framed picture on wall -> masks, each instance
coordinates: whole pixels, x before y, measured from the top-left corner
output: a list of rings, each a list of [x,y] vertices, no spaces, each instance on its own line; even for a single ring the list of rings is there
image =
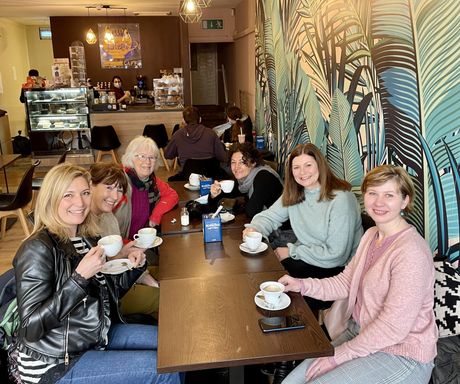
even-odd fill
[[[142,68],[142,62],[139,27],[139,24],[98,24],[98,31],[101,63],[101,67],[106,69],[123,68]]]

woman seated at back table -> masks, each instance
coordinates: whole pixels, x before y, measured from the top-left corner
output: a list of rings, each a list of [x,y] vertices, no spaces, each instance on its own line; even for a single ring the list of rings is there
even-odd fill
[[[294,234],[297,239],[275,249],[275,254],[292,277],[315,277],[319,278],[333,276],[341,272],[355,251],[363,232],[358,204],[349,183],[336,177],[329,167],[326,160],[317,147],[312,144],[299,144],[290,154],[286,167],[286,173],[283,194],[270,208],[255,215],[251,222],[243,232],[243,237],[250,231],[260,231],[264,236],[268,236],[289,218]],[[312,309],[319,309],[329,305],[309,298],[308,303]]]
[[[106,382],[115,383],[180,383],[178,374],[157,374],[156,369],[157,328],[150,325],[124,324],[118,308],[118,301],[145,270],[145,254],[139,250],[133,250],[127,254],[134,268],[117,275],[101,274],[105,261],[102,248],[96,245],[98,228],[93,215],[90,211],[90,175],[84,168],[71,164],[65,163],[52,168],[46,175],[39,193],[35,213],[35,224],[32,234],[21,245],[13,261],[16,278],[17,296],[20,325],[18,331],[19,372],[23,383],[73,383],[98,384]]]
[[[117,219],[111,212],[115,205],[126,192],[127,188],[127,181],[122,167],[114,163],[99,162],[90,166],[91,182],[91,211],[95,216],[98,222],[100,236],[116,235],[120,235],[120,231]],[[159,297],[158,283],[146,270],[144,273],[130,289],[121,300],[121,308],[123,315],[143,314],[158,319]],[[114,258],[125,258],[130,251],[138,248],[134,247],[135,242],[131,241],[123,246],[122,251]]]
[[[284,380],[283,384],[309,383],[362,384],[385,383],[412,384],[429,382],[436,352],[437,330],[433,309],[434,301],[434,270],[432,254],[426,242],[413,226],[409,225],[400,213],[412,210],[414,195],[414,187],[408,173],[401,168],[385,165],[373,169],[366,176],[361,187],[366,211],[376,223],[376,227],[368,229],[362,239],[355,255],[342,273],[337,276],[325,279],[297,279],[284,275],[279,281],[285,285],[285,291],[293,291],[324,300],[348,299],[347,316],[344,317],[343,332],[333,340],[334,356],[305,360]]]
[[[156,177],[154,172],[158,165],[157,162],[159,154],[158,148],[154,141],[150,138],[142,136],[138,136],[130,142],[122,159],[128,183],[127,192],[113,210],[118,221],[122,237],[132,239],[139,229],[150,226],[154,227],[159,225],[163,214],[173,209],[179,200],[177,192],[173,189],[165,182]]]
[[[278,199],[282,192],[283,188],[281,180],[278,174],[270,167],[264,164],[260,152],[248,143],[235,145],[229,152],[230,164],[231,170],[237,182],[230,193],[223,192],[219,181],[215,181],[211,188],[208,200],[211,210],[215,210],[222,199],[243,196],[245,197],[244,210],[248,218],[252,218],[256,214],[272,205]]]
[[[245,135],[245,142],[253,143],[253,138],[252,134],[253,126],[250,117],[242,114],[241,110],[237,106],[233,106],[228,108],[227,113],[227,117],[228,121],[232,124],[231,128],[227,129],[224,133],[222,139],[223,143],[239,143],[238,136],[241,133]]]

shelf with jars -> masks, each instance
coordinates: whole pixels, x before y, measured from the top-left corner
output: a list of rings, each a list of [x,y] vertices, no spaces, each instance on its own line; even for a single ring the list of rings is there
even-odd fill
[[[183,98],[183,79],[179,75],[175,74],[176,75],[163,75],[161,79],[153,79],[153,83],[155,106],[156,109],[173,109],[182,108],[184,103]]]

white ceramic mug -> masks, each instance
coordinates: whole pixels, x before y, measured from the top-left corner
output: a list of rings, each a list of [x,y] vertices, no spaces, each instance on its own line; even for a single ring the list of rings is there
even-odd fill
[[[192,186],[199,186],[200,184],[200,175],[195,173],[191,173],[189,177],[189,184]]]
[[[232,191],[234,187],[234,180],[223,180],[219,182],[221,183],[220,184],[221,188],[224,193],[228,193],[232,192]]]
[[[259,247],[262,241],[262,234],[258,232],[250,232],[246,234],[244,239],[245,241],[246,246],[252,251],[256,251]]]
[[[134,235],[134,239],[138,242],[139,245],[145,245],[146,247],[151,246],[154,242],[156,238],[156,232],[157,232],[155,228],[147,227],[139,230],[138,233]]]
[[[276,281],[266,281],[268,282],[263,282],[260,286],[260,290],[263,292],[264,298],[267,303],[274,304],[274,305],[278,304],[281,298],[281,295],[284,291],[284,285]]]
[[[109,257],[111,257],[115,256],[119,253],[123,246],[123,242],[121,236],[117,235],[110,235],[108,236],[103,237],[98,241],[98,245],[102,247],[104,250],[104,254]]]

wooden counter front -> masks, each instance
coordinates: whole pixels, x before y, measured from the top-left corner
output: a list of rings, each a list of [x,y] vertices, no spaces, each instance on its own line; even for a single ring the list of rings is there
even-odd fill
[[[128,144],[136,135],[142,135],[145,125],[150,124],[164,124],[167,130],[169,139],[171,137],[172,131],[175,124],[181,123],[183,118],[181,110],[171,110],[173,111],[163,110],[159,111],[152,108],[145,109],[141,111],[136,109],[132,111],[128,110],[124,111],[108,112],[92,112],[90,116],[91,126],[99,126],[112,125],[118,135],[121,145],[117,150],[119,157],[123,155]]]

